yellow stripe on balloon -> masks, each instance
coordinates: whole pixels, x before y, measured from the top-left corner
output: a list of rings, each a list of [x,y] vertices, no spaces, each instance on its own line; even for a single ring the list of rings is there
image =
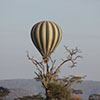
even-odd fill
[[[40,48],[40,52],[43,54],[43,53],[40,41],[40,37],[39,33],[40,31],[40,27],[42,23],[40,23],[37,28],[37,32],[36,33],[38,44]]]
[[[52,39],[53,35],[52,26],[50,23],[51,22],[48,22],[49,30],[49,40],[47,53],[48,54],[50,53],[50,49],[52,44],[53,37]]]
[[[61,40],[62,36],[61,32],[62,33],[61,27],[60,29],[59,25],[58,28],[60,33],[59,36],[59,40],[57,46]]]
[[[56,44],[58,37],[58,31],[56,25],[53,23],[52,23],[54,27],[55,31],[56,32],[52,34],[55,34],[55,39],[52,47],[51,52],[53,52],[55,48],[54,48]]]
[[[46,22],[43,22],[42,29],[42,33],[44,34],[42,34],[43,46],[44,50],[44,54],[46,54]]]
[[[56,47],[54,49],[58,46],[60,42],[62,37],[61,32],[61,30],[59,26],[57,25],[56,24],[57,28],[57,29],[59,33],[59,38],[57,42]]]

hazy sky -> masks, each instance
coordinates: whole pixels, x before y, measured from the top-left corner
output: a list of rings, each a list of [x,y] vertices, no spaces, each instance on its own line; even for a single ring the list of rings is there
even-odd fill
[[[65,45],[70,47],[71,48],[77,47],[82,50],[81,56],[82,54],[83,58],[83,59],[79,60],[76,68],[71,69],[67,67],[67,64],[65,64],[62,70],[61,76],[72,75],[77,75],[82,76],[87,75],[86,79],[91,80],[95,80],[100,81],[100,0],[0,0],[0,80],[3,79],[13,79],[17,78],[19,79],[23,78],[28,79],[34,78],[35,74],[34,75],[35,68],[31,62],[27,59],[26,54],[26,50],[30,51],[30,55],[34,55],[34,57],[40,60],[41,56],[33,45],[30,36],[30,32],[33,25],[39,21],[46,20],[52,21],[56,23],[61,27],[62,31],[62,40],[60,44],[53,54],[52,55],[53,58],[58,59],[58,62],[60,62],[60,59],[64,57],[65,59],[66,55],[63,45],[64,46]]]

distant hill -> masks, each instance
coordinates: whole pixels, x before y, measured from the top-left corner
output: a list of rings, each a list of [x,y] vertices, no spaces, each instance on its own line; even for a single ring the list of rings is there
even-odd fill
[[[81,89],[83,92],[84,93],[80,96],[84,98],[84,100],[88,100],[88,97],[92,94],[97,94],[95,93],[100,94],[100,82],[98,81],[84,81],[80,84],[77,84],[73,87],[77,89]]]
[[[11,80],[0,80],[0,86],[3,86],[10,89],[22,89],[23,91],[23,89],[28,91],[34,94],[36,94],[44,90],[41,88],[41,83],[36,81],[33,79],[13,79]]]
[[[10,89],[10,91],[9,95],[3,98],[3,100],[14,100],[16,98],[26,96],[31,96],[33,94],[25,90],[19,89]]]
[[[0,86],[3,86],[12,90],[11,94],[10,93],[9,96],[10,97],[15,94],[12,94],[13,93],[14,93],[18,96],[17,97],[19,96],[20,98],[22,94],[22,96],[26,95],[24,96],[29,95],[36,94],[41,92],[44,93],[44,92],[43,88],[42,88],[40,83],[35,81],[34,79],[16,79],[12,80],[0,80]],[[94,93],[96,93],[100,94],[100,82],[92,81],[84,81],[80,84],[76,84],[74,87],[74,88],[83,90],[83,94],[80,96],[84,98],[84,100],[88,100],[88,96]],[[14,99],[10,99],[8,100],[12,100]]]

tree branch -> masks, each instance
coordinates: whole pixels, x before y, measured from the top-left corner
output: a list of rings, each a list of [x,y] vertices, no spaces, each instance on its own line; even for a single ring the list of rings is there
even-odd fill
[[[50,69],[50,73],[52,74],[53,73],[54,67],[56,60],[54,60],[53,62],[52,60],[52,65]]]
[[[70,77],[72,77],[68,79],[67,82],[66,84],[65,82],[65,88],[66,86],[67,90],[70,90],[75,83],[81,83],[82,82],[82,78],[83,80],[86,76],[86,75],[82,77],[75,76],[71,75]]]
[[[68,56],[67,56],[67,59],[66,59],[61,62],[61,64],[56,69],[55,72],[53,73],[54,75],[53,77],[57,74],[57,75],[61,68],[65,63],[70,62],[73,64],[70,66],[71,68],[75,67],[77,63],[77,62],[75,62],[78,58],[82,58],[83,57],[78,55],[78,56],[75,54],[80,53],[80,50],[76,48],[71,50],[70,49],[68,49],[68,47],[64,46],[67,52],[68,52]],[[76,55],[76,56],[75,55]],[[74,57],[75,56],[75,57]]]

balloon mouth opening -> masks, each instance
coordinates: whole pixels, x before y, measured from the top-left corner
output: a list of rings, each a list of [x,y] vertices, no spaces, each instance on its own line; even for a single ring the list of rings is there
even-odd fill
[[[44,63],[46,63],[47,64],[49,60],[49,57],[43,57]]]

